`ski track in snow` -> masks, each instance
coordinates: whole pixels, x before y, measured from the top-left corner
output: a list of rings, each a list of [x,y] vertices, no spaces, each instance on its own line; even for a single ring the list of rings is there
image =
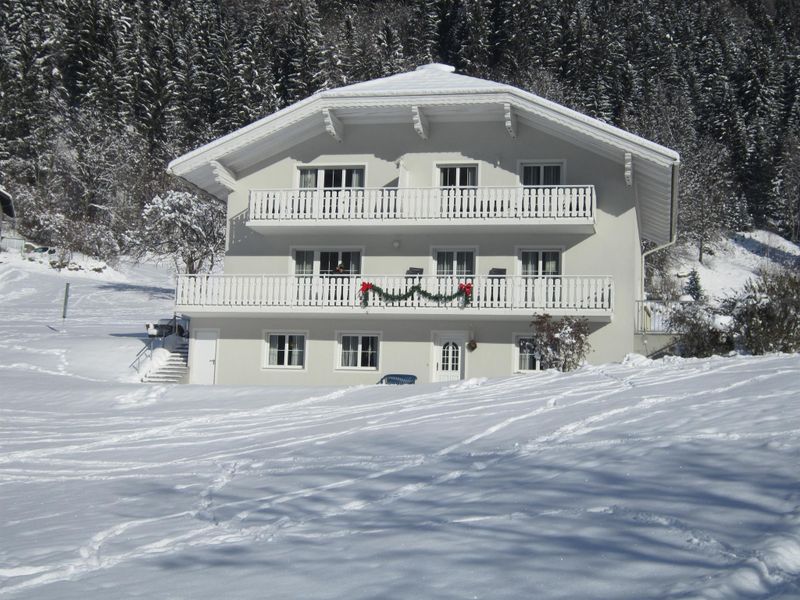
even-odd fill
[[[581,379],[591,375],[596,392],[587,395],[585,386],[574,386],[527,400],[532,409],[494,422],[471,435],[427,455],[414,457],[358,478],[348,478],[287,493],[226,502],[215,496],[235,478],[240,462],[224,463],[226,456],[213,452],[192,458],[192,468],[219,464],[220,472],[200,494],[193,508],[155,518],[123,522],[94,534],[78,550],[74,559],[50,566],[23,565],[0,571],[0,576],[26,579],[0,588],[0,594],[22,591],[114,567],[124,562],[200,546],[212,546],[285,539],[289,536],[309,536],[318,522],[375,506],[385,506],[465,476],[489,472],[501,461],[548,451],[566,444],[579,447],[575,439],[619,423],[620,417],[650,411],[653,407],[694,398],[706,403],[709,396],[718,396],[742,386],[785,374],[786,370],[750,377],[700,392],[648,397],[616,408],[606,408],[603,401],[633,388],[659,385],[635,373],[620,379],[596,369],[576,375]],[[87,443],[59,445],[8,453],[0,458],[1,463],[51,464],[54,456],[90,454],[108,448],[167,449],[186,444],[192,447],[213,444],[227,433],[236,432],[238,442],[263,436],[258,430],[267,425],[279,435],[244,454],[328,443],[364,432],[377,432],[426,419],[439,420],[498,411],[520,403],[515,394],[529,389],[527,380],[512,380],[459,389],[455,399],[451,390],[437,390],[384,402],[331,407],[326,404],[360,390],[341,390],[288,403],[279,403],[254,410],[222,412],[177,420],[152,427],[108,432],[96,427],[100,438]],[[487,440],[510,426],[546,413],[571,410],[583,404],[598,409],[590,416],[571,420],[513,450],[495,451],[493,457],[475,462],[471,473],[456,468],[414,483],[393,487],[371,501],[350,501],[306,519],[281,518],[267,525],[246,526],[248,515],[294,501],[410,471],[455,452],[465,452],[474,443]],[[592,512],[609,514],[612,518],[650,523],[691,538],[699,551],[719,554],[728,559],[739,559],[741,554],[705,533],[669,517],[639,512],[619,505]],[[198,521],[200,525],[184,533],[151,540],[123,553],[107,551],[108,544],[136,529],[189,517]],[[116,405],[139,408],[155,404],[169,391],[165,385],[134,390],[117,396]],[[139,468],[155,471],[175,464],[158,462],[139,465],[135,462],[118,465],[121,476]],[[670,378],[673,386],[703,376],[705,365]],[[76,475],[81,479],[91,471],[113,475],[114,463],[101,463]],[[217,514],[226,508],[239,511],[231,522],[221,522]],[[314,405],[324,405],[311,424],[302,421]],[[681,442],[719,437],[703,433],[681,436]],[[583,443],[583,448],[622,441],[612,438]],[[326,433],[303,432],[325,424]],[[737,365],[721,365],[717,371],[736,370]],[[18,481],[11,472],[0,483]],[[73,459],[76,467],[87,462],[86,458]],[[428,412],[409,420],[408,413],[423,413]],[[739,569],[752,570],[751,561]],[[797,430],[780,432],[797,436]]]
[[[83,281],[76,287],[75,314],[63,327],[58,324],[60,278],[48,293],[27,293],[42,285],[42,276],[0,265],[0,319],[28,310],[20,325],[0,331],[0,377],[10,394],[0,406],[0,502],[5,508],[0,532],[0,598],[45,598],[109,596],[93,581],[155,580],[150,596],[183,597],[157,587],[171,585],[168,573],[144,566],[219,549],[245,548],[282,566],[257,572],[269,586],[291,576],[292,562],[280,562],[286,553],[309,557],[308,543],[358,558],[381,556],[383,574],[371,581],[374,587],[403,564],[385,556],[389,548],[412,546],[426,538],[455,540],[412,563],[423,575],[403,579],[411,597],[449,597],[424,586],[433,573],[456,573],[448,582],[454,597],[475,597],[696,598],[781,598],[800,594],[800,498],[775,486],[790,479],[800,455],[800,411],[796,407],[800,357],[773,356],[589,367],[569,375],[554,373],[438,385],[315,390],[296,388],[207,388],[130,384],[103,377],[76,362],[76,340],[109,338],[97,314],[124,336],[125,322],[135,331],[147,318],[140,305],[148,289],[111,292],[103,285]],[[355,593],[350,579],[318,562],[323,571],[297,597],[396,597],[379,591]],[[520,536],[540,550],[537,569],[514,564],[506,544]],[[498,565],[449,562],[466,549],[484,547],[485,557],[506,556]],[[472,594],[486,568],[506,584]],[[531,594],[531,573],[566,590]],[[581,572],[599,560],[594,582],[580,587]],[[744,473],[717,477],[732,459]],[[185,597],[217,597],[200,584]],[[682,495],[679,504],[666,502],[671,487]],[[566,559],[571,577],[559,571]],[[129,583],[124,597],[138,595]],[[599,551],[581,550],[602,541]],[[192,576],[169,570],[189,583]]]

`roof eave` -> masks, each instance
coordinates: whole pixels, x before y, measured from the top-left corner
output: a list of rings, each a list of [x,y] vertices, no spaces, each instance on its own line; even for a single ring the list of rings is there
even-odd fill
[[[351,104],[355,107],[370,106],[434,105],[474,104],[484,102],[511,103],[516,110],[527,111],[539,117],[574,130],[620,149],[620,161],[624,152],[629,152],[669,170],[672,177],[673,166],[679,164],[680,158],[677,152],[638,136],[512,86],[499,85],[495,88],[451,89],[441,93],[428,90],[343,92],[335,90],[320,92],[179,157],[169,163],[166,171],[196,184],[202,177],[192,177],[192,173],[204,168],[208,169],[211,161],[219,160],[226,155],[246,147],[292,125],[309,118],[324,108],[337,109]],[[673,223],[677,214],[677,200],[673,200],[671,210]],[[669,236],[674,236],[674,223]]]

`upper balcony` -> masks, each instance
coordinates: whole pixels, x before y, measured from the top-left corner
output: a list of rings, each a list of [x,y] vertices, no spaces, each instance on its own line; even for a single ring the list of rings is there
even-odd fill
[[[311,229],[354,226],[391,227],[397,230],[450,227],[462,230],[470,228],[484,230],[488,227],[497,226],[504,230],[511,228],[569,233],[594,233],[596,198],[593,185],[560,185],[554,186],[505,187],[365,188],[292,189],[251,190],[247,226],[261,233],[273,233],[277,227],[286,227]]]
[[[526,319],[537,313],[547,313],[554,316],[573,315],[598,320],[610,320],[614,307],[614,283],[610,276],[419,276],[395,275],[285,275],[255,274],[251,275],[178,275],[176,294],[176,311],[191,315],[218,314],[262,315],[295,317],[370,316],[428,318],[471,318],[483,316],[499,319]],[[469,285],[469,294],[458,293]]]

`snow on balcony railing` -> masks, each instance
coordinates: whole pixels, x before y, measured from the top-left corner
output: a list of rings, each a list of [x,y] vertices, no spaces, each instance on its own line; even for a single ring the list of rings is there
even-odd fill
[[[176,303],[179,307],[255,309],[314,307],[326,309],[362,308],[362,299],[359,292],[362,282],[369,282],[394,295],[405,292],[417,284],[434,295],[448,295],[457,291],[460,284],[472,283],[471,300],[465,304],[461,298],[446,301],[437,301],[415,294],[404,300],[385,302],[376,294],[370,292],[365,308],[373,309],[398,308],[408,310],[454,308],[477,312],[488,309],[537,311],[562,310],[609,312],[613,309],[613,278],[604,276],[476,276],[334,275],[180,275],[177,280]]]
[[[325,221],[358,220],[388,221],[446,219],[522,219],[551,221],[568,220],[595,223],[595,189],[592,185],[565,186],[424,188],[358,188],[254,190],[250,191],[249,218],[251,222],[276,221]]]

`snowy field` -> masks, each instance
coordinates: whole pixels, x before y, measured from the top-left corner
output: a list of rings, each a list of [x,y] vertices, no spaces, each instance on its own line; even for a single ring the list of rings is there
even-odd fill
[[[142,344],[143,323],[171,313],[171,276],[152,267],[125,267],[98,275],[57,274],[43,266],[0,255],[0,599],[177,598],[536,598],[555,599],[800,598],[800,355],[652,361],[633,359],[624,364],[589,367],[567,376],[556,373],[454,384],[336,389],[152,386],[133,383],[127,366]],[[72,283],[71,313],[62,324],[61,301],[65,280]]]

